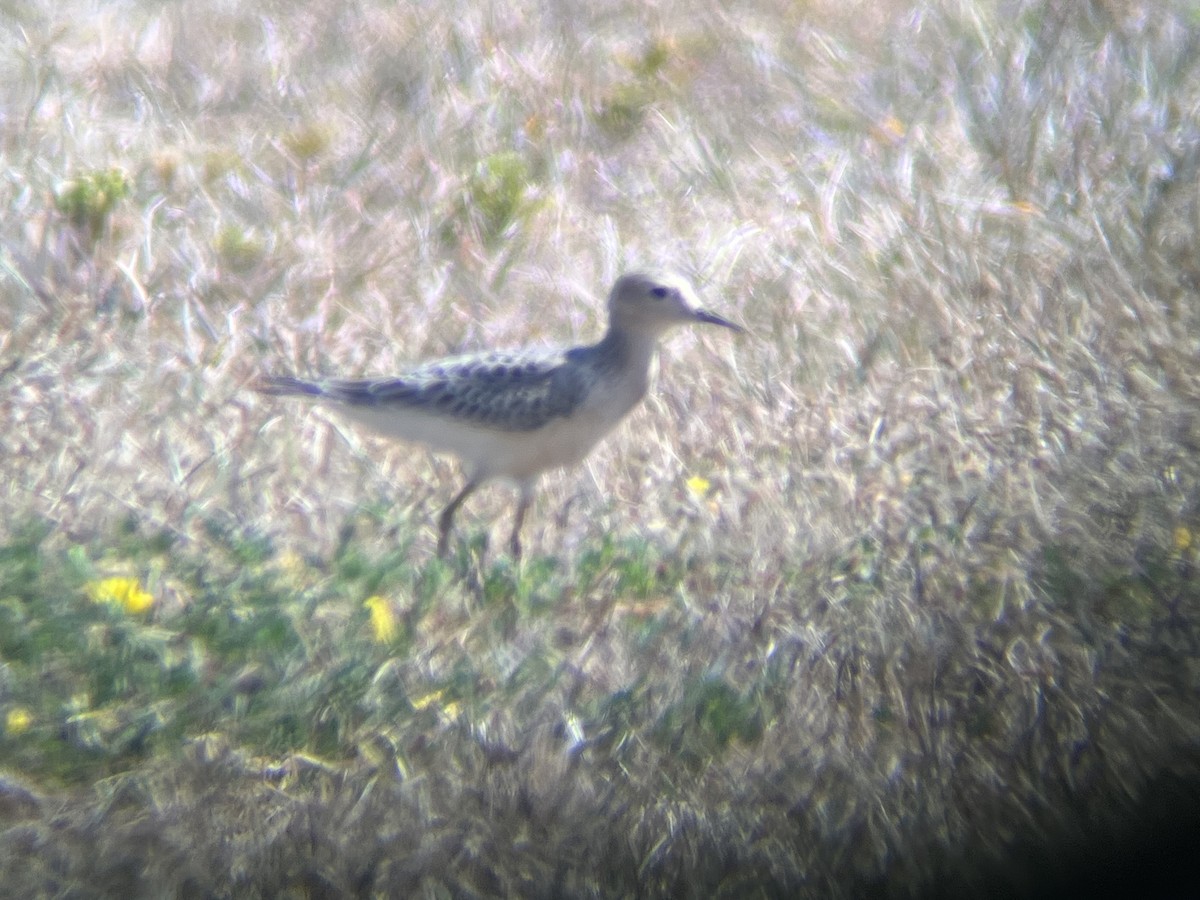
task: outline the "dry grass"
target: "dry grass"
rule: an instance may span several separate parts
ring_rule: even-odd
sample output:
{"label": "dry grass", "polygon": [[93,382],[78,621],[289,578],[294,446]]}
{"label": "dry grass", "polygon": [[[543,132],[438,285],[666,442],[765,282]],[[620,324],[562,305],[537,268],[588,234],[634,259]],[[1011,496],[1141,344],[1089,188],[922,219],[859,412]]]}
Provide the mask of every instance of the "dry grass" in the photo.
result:
{"label": "dry grass", "polygon": [[[116,557],[184,584],[154,626],[185,637],[201,603],[238,605],[251,544],[270,562],[290,547],[309,562],[294,592],[271,587],[296,629],[299,673],[343,690],[357,718],[325,735],[331,708],[298,707],[295,741],[214,717],[89,789],[11,769],[0,789],[0,879],[29,894],[758,895],[1032,889],[1039,865],[1068,865],[1153,825],[1197,782],[1200,502],[1197,265],[1200,66],[1189,3],[800,4],[753,0],[726,11],[596,4],[154,4],[113,4],[0,4],[0,424],[0,531],[14,547],[29,520],[49,522],[41,560]],[[426,356],[489,345],[591,339],[608,283],[633,263],[663,264],[691,274],[711,307],[746,322],[754,336],[737,342],[681,332],[666,343],[656,394],[580,471],[547,478],[526,530],[531,560],[520,573],[480,552],[513,499],[503,488],[482,493],[459,518],[466,540],[452,569],[431,561],[434,515],[455,489],[448,464],[246,393],[243,385],[262,369],[380,374]],[[400,649],[346,648],[366,592],[385,591],[410,628]],[[25,670],[1,657],[0,711],[14,707]],[[128,174],[129,196],[96,198],[98,179],[116,166]],[[269,680],[299,678],[290,661],[244,660]],[[370,590],[347,575],[347,553],[378,575]],[[175,540],[166,559],[136,547],[162,534]],[[408,702],[441,691],[442,713]],[[702,498],[685,485],[695,475],[712,482]]]}

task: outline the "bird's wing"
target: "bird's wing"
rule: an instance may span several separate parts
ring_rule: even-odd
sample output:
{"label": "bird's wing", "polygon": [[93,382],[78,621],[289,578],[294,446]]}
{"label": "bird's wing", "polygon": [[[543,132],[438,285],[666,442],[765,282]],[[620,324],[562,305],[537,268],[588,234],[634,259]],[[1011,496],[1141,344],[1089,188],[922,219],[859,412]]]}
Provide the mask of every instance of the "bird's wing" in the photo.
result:
{"label": "bird's wing", "polygon": [[[569,364],[566,351],[546,351],[538,353],[494,353],[455,357],[429,363],[396,377],[365,379],[324,379],[310,383],[323,397],[355,407],[368,407],[382,412],[391,406],[403,409],[419,410],[480,426],[510,431],[537,430],[556,418],[569,415],[587,395],[588,380],[578,366]],[[310,394],[315,392],[300,386],[288,392]]]}

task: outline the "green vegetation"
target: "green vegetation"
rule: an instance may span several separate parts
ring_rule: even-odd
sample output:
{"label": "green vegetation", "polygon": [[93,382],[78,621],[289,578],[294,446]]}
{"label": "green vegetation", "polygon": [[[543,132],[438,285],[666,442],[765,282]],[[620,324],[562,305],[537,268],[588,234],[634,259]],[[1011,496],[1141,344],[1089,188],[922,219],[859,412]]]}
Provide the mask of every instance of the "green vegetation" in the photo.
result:
{"label": "green vegetation", "polygon": [[657,98],[667,93],[667,66],[672,62],[675,49],[664,40],[656,39],[648,42],[637,56],[625,61],[626,75],[610,86],[602,95],[596,117],[601,130],[611,138],[622,139],[632,137]]}
{"label": "green vegetation", "polygon": [[469,180],[462,210],[462,215],[478,215],[479,229],[485,243],[489,246],[495,246],[501,242],[513,227],[523,224],[523,220],[536,209],[536,204],[528,196],[531,177],[527,164],[519,154],[509,152],[490,155],[479,163]]}
{"label": "green vegetation", "polygon": [[[502,647],[529,625],[553,617],[568,587],[588,606],[611,605],[608,616],[628,616],[630,651],[691,629],[682,606],[666,599],[681,586],[665,564],[657,575],[647,570],[647,546],[604,546],[567,582],[549,558],[515,572],[506,560],[475,572],[476,584],[460,617],[447,624],[445,596],[458,590],[440,562],[416,571],[402,557],[365,558],[346,548],[324,573],[291,554],[276,555],[252,537],[215,532],[202,557],[176,551],[136,559],[92,561],[82,545],[57,550],[47,545],[51,529],[30,525],[0,551],[0,588],[4,628],[0,646],[8,667],[8,710],[18,724],[5,735],[6,747],[22,772],[44,782],[88,781],[157,756],[173,758],[191,737],[214,734],[261,755],[316,754],[347,761],[387,730],[429,727],[429,710],[487,717],[511,705],[535,707],[570,665],[552,631],[504,663],[483,653],[458,659],[441,675],[401,661],[421,652],[442,631],[477,648]],[[761,736],[760,710],[720,678],[705,676],[685,685],[684,695],[664,708],[658,722],[641,723],[661,742],[700,741],[705,759],[735,738],[751,742]],[[609,707],[612,697],[586,695],[577,728],[591,731],[590,709]],[[100,569],[148,573],[103,578]],[[495,666],[511,669],[498,684]],[[387,691],[373,687],[383,677]]]}
{"label": "green vegetation", "polygon": [[131,187],[128,177],[124,171],[118,168],[109,169],[81,174],[56,186],[54,193],[55,208],[61,213],[90,240],[94,240],[105,230],[116,207],[129,195]]}
{"label": "green vegetation", "polygon": [[[1200,307],[1197,303],[1200,64],[1191,4],[992,2],[916,6],[748,2],[724,9],[506,4],[154,4],[9,4],[0,43],[0,679],[0,892],[20,896],[829,896],[1022,893],[1188,834],[1199,807]],[[683,269],[712,306],[748,325],[751,337],[724,343],[684,334],[668,339],[652,399],[579,470],[547,479],[525,527],[527,557],[518,566],[498,549],[513,500],[501,486],[471,498],[448,560],[434,559],[434,521],[456,486],[446,462],[244,389],[261,370],[384,375],[415,359],[481,346],[589,339],[613,274],[640,262]]]}

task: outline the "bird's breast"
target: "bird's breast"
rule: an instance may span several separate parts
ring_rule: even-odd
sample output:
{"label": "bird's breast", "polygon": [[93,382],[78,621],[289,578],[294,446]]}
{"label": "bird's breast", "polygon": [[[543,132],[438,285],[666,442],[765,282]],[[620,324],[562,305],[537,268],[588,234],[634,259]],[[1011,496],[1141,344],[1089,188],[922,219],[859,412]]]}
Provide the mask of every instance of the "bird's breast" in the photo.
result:
{"label": "bird's breast", "polygon": [[573,465],[581,461],[605,435],[612,431],[645,395],[647,383],[645,377],[599,378],[571,414],[556,418],[537,430],[525,432],[510,432],[492,446],[494,453],[488,460],[478,460],[479,470],[518,479],[530,478],[545,470]]}

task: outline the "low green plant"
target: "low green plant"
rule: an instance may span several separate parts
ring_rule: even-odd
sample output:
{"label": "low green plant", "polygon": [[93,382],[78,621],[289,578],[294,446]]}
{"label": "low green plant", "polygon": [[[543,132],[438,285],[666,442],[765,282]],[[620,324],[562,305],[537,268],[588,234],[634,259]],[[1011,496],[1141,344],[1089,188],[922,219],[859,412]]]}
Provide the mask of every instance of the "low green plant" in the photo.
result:
{"label": "low green plant", "polygon": [[528,161],[519,153],[508,151],[490,155],[479,162],[467,182],[464,210],[478,225],[481,236],[487,246],[494,246],[503,240],[510,230],[519,226],[535,213],[540,205],[532,190],[533,178]]}
{"label": "low green plant", "polygon": [[58,184],[54,191],[55,208],[68,219],[86,239],[88,243],[93,243],[108,229],[112,215],[121,202],[129,196],[132,190],[132,184],[126,172],[117,166],[80,173]]}

